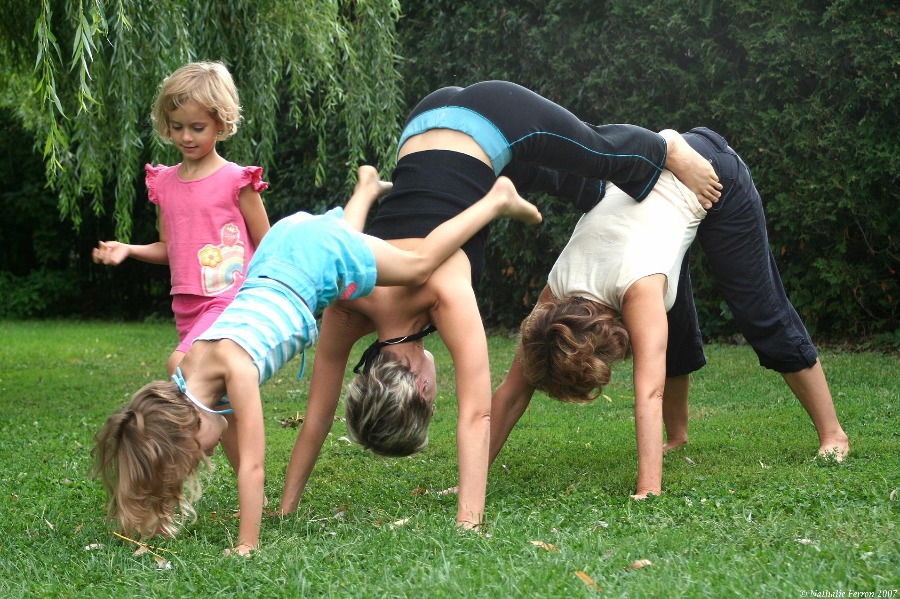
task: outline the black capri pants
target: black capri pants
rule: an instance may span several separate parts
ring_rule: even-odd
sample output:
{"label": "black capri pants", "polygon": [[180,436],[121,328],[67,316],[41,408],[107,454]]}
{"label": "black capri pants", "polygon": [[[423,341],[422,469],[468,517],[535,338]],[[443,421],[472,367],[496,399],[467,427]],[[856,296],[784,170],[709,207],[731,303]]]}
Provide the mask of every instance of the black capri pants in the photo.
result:
{"label": "black capri pants", "polygon": [[[723,186],[721,197],[698,227],[698,239],[709,263],[712,275],[734,317],[739,330],[756,352],[761,366],[783,373],[797,372],[815,364],[818,353],[803,323],[786,294],[768,241],[765,217],[761,200],[748,168],[739,156],[720,135],[706,128],[696,128],[683,135],[692,147],[711,162]],[[706,363],[692,291],[688,265],[689,251],[683,261],[676,302],[668,314],[669,332],[667,358],[667,376],[678,376],[698,370]]]}

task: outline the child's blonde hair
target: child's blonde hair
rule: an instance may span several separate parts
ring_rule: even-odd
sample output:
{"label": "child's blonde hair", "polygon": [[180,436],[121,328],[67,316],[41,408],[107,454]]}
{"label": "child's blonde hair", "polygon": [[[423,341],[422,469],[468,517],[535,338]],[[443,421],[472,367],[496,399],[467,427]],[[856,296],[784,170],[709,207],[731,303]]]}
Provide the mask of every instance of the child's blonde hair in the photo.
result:
{"label": "child's blonde hair", "polygon": [[109,498],[107,515],[118,523],[124,533],[151,536],[155,534],[174,535],[184,520],[196,517],[191,503],[201,496],[197,471],[199,463],[210,463],[196,438],[200,423],[199,412],[180,392],[174,382],[155,381],[146,385],[137,392],[129,403],[110,416],[96,437],[93,451],[95,475],[101,478]]}
{"label": "child's blonde hair", "polygon": [[345,402],[346,425],[351,439],[377,454],[392,457],[402,457],[420,452],[428,443],[428,428],[433,412],[433,404],[425,401],[417,389],[416,375],[391,352],[383,351],[373,361],[368,370],[354,378],[348,386]]}
{"label": "child's blonde hair", "polygon": [[169,112],[190,101],[194,101],[206,110],[223,128],[218,137],[221,141],[236,133],[241,116],[241,110],[238,93],[232,77],[227,68],[221,62],[194,62],[181,67],[163,80],[151,112],[151,117],[158,133],[164,141],[171,139],[169,119]]}
{"label": "child's blonde hair", "polygon": [[524,377],[531,386],[542,390],[554,399],[571,403],[587,403],[596,398],[611,378],[611,365],[624,359],[629,351],[629,335],[615,311],[595,301],[579,297],[569,297],[558,301],[538,304],[533,311],[522,323],[520,329],[521,336],[517,353],[522,363]]}

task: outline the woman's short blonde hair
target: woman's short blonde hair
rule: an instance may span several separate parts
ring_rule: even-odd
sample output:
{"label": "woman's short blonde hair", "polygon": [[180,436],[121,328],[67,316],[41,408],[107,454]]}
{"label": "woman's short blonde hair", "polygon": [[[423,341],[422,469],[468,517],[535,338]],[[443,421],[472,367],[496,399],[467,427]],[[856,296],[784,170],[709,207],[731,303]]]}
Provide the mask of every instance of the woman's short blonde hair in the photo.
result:
{"label": "woman's short blonde hair", "polygon": [[377,454],[394,457],[408,456],[420,452],[428,443],[428,428],[433,412],[433,404],[428,402],[418,391],[415,374],[391,352],[383,351],[374,359],[368,371],[356,376],[349,385],[345,399],[345,412],[347,429],[351,439]]}
{"label": "woman's short blonde hair", "polygon": [[221,141],[236,133],[241,117],[241,110],[238,93],[232,77],[227,68],[221,62],[194,62],[181,67],[165,78],[161,84],[151,112],[151,118],[160,137],[165,140],[171,140],[169,117],[170,112],[190,101],[194,101],[206,110],[220,124],[222,133],[218,136]]}
{"label": "woman's short blonde hair", "polygon": [[550,396],[561,401],[573,403],[587,403],[596,398],[611,378],[611,365],[627,356],[629,349],[629,336],[615,311],[592,300],[578,297],[568,297],[560,300],[538,304],[521,325],[518,353],[523,366],[524,375],[529,384],[544,391]]}
{"label": "woman's short blonde hair", "polygon": [[200,423],[199,412],[180,392],[174,382],[157,381],[148,384],[135,393],[131,401],[109,417],[96,437],[93,452],[95,475],[101,478],[108,496],[108,516],[117,523],[124,533],[151,536],[155,534],[174,535],[184,521],[196,517],[191,503],[199,498],[201,492],[197,472],[200,462],[210,464],[196,437]]}

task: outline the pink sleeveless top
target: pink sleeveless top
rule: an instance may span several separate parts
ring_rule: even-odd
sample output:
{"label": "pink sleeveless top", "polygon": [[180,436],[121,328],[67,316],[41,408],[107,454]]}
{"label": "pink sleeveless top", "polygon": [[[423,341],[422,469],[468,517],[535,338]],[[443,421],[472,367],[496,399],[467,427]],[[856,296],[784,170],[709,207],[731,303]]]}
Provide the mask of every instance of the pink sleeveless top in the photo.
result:
{"label": "pink sleeveless top", "polygon": [[260,193],[269,187],[262,179],[262,168],[257,166],[244,167],[229,162],[209,176],[185,182],[178,177],[179,166],[146,165],[146,182],[150,201],[159,206],[161,219],[167,235],[167,248],[171,277],[171,294],[188,294],[202,296],[234,295],[244,280],[247,266],[255,250],[239,206],[239,196],[241,189],[248,185]]}

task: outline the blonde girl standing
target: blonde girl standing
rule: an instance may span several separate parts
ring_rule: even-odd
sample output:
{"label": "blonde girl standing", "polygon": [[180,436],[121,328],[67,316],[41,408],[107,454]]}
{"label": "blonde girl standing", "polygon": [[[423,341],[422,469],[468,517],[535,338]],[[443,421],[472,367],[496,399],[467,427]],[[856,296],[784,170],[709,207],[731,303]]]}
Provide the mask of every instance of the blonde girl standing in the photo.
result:
{"label": "blonde girl standing", "polygon": [[171,376],[196,337],[206,330],[233,299],[246,275],[247,266],[260,241],[269,229],[269,220],[260,195],[269,185],[262,180],[262,168],[258,166],[241,166],[226,160],[217,153],[216,144],[236,134],[241,117],[239,98],[232,76],[223,64],[216,62],[194,62],[180,68],[162,81],[151,115],[158,134],[165,141],[174,144],[182,154],[182,162],[173,166],[145,165],[149,198],[159,209],[159,242],[141,245],[102,240],[92,253],[93,262],[116,266],[129,257],[149,263],[169,265],[171,273],[171,293],[179,343],[168,359],[167,370]]}

